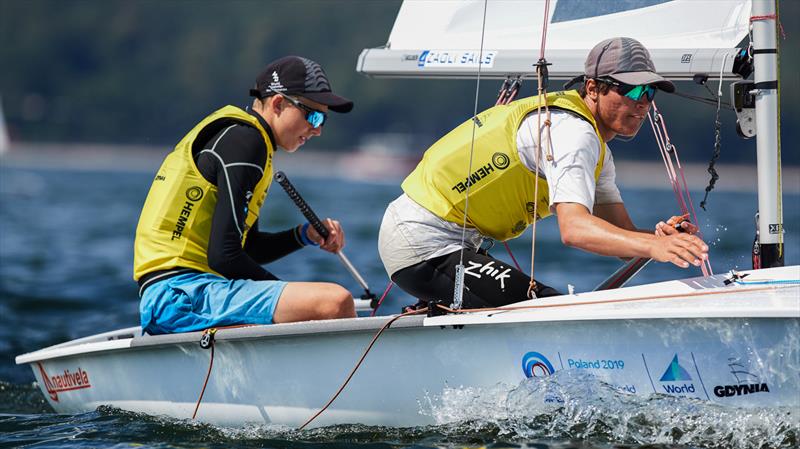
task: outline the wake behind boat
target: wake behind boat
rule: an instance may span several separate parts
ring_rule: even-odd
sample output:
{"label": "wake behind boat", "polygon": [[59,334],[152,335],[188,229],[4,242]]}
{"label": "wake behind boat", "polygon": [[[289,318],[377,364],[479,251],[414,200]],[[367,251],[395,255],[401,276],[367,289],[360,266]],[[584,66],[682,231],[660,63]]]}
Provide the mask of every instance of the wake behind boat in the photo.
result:
{"label": "wake behind boat", "polygon": [[[701,5],[705,2],[670,2],[598,15],[603,20],[615,19],[615,33],[638,37],[649,46],[658,43],[653,56],[666,64],[669,77],[691,79],[695,73],[719,74],[720,80],[741,78],[736,61],[749,55],[737,46],[753,23],[755,83],[737,93],[745,102],[743,119],[754,111],[758,114],[759,198],[758,264],[768,268],[526,301],[499,310],[461,311],[440,316],[402,316],[383,332],[337,400],[311,424],[317,426],[346,423],[399,426],[442,423],[430,410],[454,389],[490,389],[500,384],[513,387],[563,371],[587,373],[623,394],[685,397],[733,407],[797,407],[800,388],[800,266],[782,267],[783,251],[777,135],[776,91],[773,87],[775,34],[774,22],[763,23],[774,15],[774,3],[763,1],[739,1],[713,2],[708,13],[695,12],[679,25],[702,24],[704,32],[714,32],[721,39],[700,39],[711,47],[697,49],[698,34],[681,28],[682,44],[696,49],[669,48],[670,38],[647,36],[648,23],[673,23],[661,17],[677,7]],[[360,353],[390,318],[376,317],[220,329],[214,332],[150,336],[135,327],[80,339],[19,356],[16,363],[30,365],[48,402],[60,413],[78,413],[107,404],[127,410],[221,424],[270,423],[299,427],[323,407],[358,361]],[[374,76],[472,76],[482,67],[495,76],[530,76],[531,56],[517,64],[522,51],[498,31],[524,30],[522,15],[504,15],[502,21],[488,25],[487,45],[499,47],[483,52],[467,36],[483,30],[473,25],[485,3],[437,4],[437,23],[446,25],[444,47],[414,47],[420,42],[428,44],[414,15],[432,16],[413,1],[404,4],[389,40],[394,47],[364,50],[358,69]],[[573,56],[586,53],[585,43],[568,44],[577,26],[586,42],[600,41],[605,30],[586,27],[590,17],[559,14],[558,3],[550,20],[560,43],[552,59],[557,76],[572,76],[579,72]],[[543,403],[558,405],[570,399],[550,390],[539,397]],[[729,15],[709,25],[708,19],[721,11]],[[490,5],[506,11],[501,0]]]}

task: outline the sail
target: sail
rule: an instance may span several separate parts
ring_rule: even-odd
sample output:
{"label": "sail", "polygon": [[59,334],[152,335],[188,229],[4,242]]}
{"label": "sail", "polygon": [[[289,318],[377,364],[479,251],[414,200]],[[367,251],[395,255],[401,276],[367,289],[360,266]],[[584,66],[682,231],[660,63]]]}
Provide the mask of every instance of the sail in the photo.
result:
{"label": "sail", "polygon": [[[725,78],[735,78],[733,64],[737,49],[748,34],[751,0],[622,0],[616,1],[550,0],[545,57],[551,63],[550,76],[556,78],[570,78],[583,73],[584,58],[595,44],[609,37],[624,36],[637,39],[649,49],[658,72],[671,79],[690,79],[697,73],[719,75],[721,69]],[[364,49],[359,57],[357,71],[372,76],[417,77],[476,77],[480,61],[481,76],[501,78],[511,75],[531,76],[535,73],[532,65],[539,59],[546,0],[441,0],[433,1],[405,0],[401,7],[386,45],[380,48]]]}
{"label": "sail", "polygon": [[10,141],[6,125],[5,124],[5,119],[3,114],[2,103],[2,97],[0,97],[0,154],[6,153],[9,149],[10,145]]}

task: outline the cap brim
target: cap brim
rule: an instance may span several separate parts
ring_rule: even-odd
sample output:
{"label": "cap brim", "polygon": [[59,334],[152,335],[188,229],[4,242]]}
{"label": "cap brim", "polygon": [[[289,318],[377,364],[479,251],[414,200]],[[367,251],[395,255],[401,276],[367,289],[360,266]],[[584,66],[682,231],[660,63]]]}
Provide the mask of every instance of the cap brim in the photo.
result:
{"label": "cap brim", "polygon": [[655,73],[647,71],[642,71],[640,72],[627,72],[608,75],[609,77],[626,84],[633,85],[654,85],[659,89],[666,92],[671,93],[675,91],[675,87],[672,82]]}
{"label": "cap brim", "polygon": [[342,113],[347,113],[351,111],[354,105],[352,101],[346,98],[336,95],[331,92],[304,92],[299,94],[297,94],[316,102],[328,106],[331,111]]}
{"label": "cap brim", "polygon": [[585,77],[584,75],[580,75],[571,79],[563,85],[563,90],[568,90],[574,85],[585,81]]}

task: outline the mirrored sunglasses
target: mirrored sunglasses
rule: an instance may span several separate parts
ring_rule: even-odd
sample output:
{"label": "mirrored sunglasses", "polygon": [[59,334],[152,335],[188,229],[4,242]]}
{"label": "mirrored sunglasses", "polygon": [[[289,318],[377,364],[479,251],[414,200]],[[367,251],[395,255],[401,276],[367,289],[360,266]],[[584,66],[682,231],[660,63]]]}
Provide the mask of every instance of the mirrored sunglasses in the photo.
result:
{"label": "mirrored sunglasses", "polygon": [[305,113],[305,119],[315,130],[325,124],[327,117],[327,113],[312,108],[302,103],[296,99],[280,92],[275,92],[277,93],[290,102],[296,107]]}
{"label": "mirrored sunglasses", "polygon": [[654,85],[632,85],[621,83],[615,80],[602,78],[597,80],[614,86],[620,94],[633,100],[634,101],[638,101],[646,95],[649,102],[653,102],[657,89]]}

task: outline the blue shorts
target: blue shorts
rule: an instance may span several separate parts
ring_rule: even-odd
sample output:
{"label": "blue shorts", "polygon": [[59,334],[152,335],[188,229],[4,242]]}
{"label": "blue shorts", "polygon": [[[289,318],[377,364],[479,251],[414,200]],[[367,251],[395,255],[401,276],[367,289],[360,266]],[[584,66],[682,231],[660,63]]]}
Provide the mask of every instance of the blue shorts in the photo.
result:
{"label": "blue shorts", "polygon": [[146,288],[140,302],[140,318],[143,331],[153,335],[158,334],[187,332],[203,330],[208,328],[242,324],[272,324],[274,311],[287,282],[280,281],[229,280],[213,274],[205,273],[188,273],[169,278],[155,283]]}

